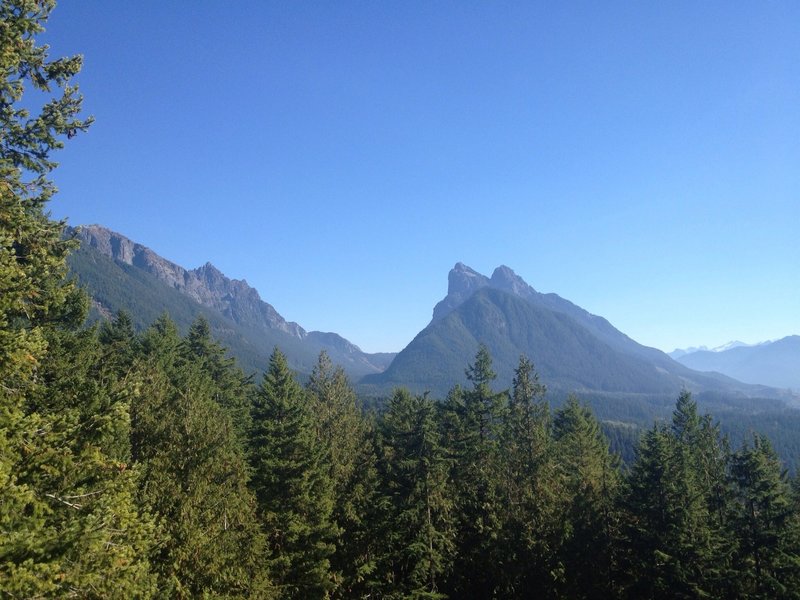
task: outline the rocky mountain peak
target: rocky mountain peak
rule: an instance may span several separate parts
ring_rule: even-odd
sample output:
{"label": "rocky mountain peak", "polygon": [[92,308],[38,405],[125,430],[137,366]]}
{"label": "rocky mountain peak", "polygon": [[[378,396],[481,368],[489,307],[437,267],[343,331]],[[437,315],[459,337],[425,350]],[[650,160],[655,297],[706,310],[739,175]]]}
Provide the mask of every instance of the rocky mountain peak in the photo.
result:
{"label": "rocky mountain peak", "polygon": [[268,328],[280,330],[302,339],[306,336],[305,330],[296,323],[286,321],[272,306],[261,299],[257,291],[242,280],[230,279],[209,262],[196,269],[188,270],[163,258],[148,248],[104,227],[97,225],[90,225],[78,228],[77,234],[82,243],[95,248],[117,262],[143,269],[163,282],[187,295],[200,304],[214,309],[237,323],[257,322]]}
{"label": "rocky mountain peak", "polygon": [[448,291],[447,296],[434,307],[432,322],[437,321],[445,316],[465,301],[476,291],[481,288],[489,285],[489,279],[461,262],[457,262],[448,275]]}
{"label": "rocky mountain peak", "polygon": [[449,273],[448,278],[448,295],[454,295],[465,296],[464,300],[476,290],[489,285],[489,279],[459,261]]}
{"label": "rocky mountain peak", "polygon": [[536,293],[534,289],[530,286],[510,268],[503,264],[495,269],[491,277],[490,282],[491,287],[512,293],[515,295],[526,298]]}

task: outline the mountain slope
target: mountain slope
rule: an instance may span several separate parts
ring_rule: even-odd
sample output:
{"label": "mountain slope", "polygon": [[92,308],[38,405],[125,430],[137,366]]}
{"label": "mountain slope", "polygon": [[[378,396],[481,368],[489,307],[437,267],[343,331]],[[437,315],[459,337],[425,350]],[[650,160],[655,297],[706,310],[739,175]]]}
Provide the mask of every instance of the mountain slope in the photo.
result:
{"label": "mountain slope", "polygon": [[616,329],[606,320],[590,313],[557,295],[538,293],[507,267],[498,267],[489,279],[460,263],[449,274],[448,296],[435,307],[432,322],[401,352],[384,372],[364,377],[361,384],[374,391],[387,389],[397,385],[406,385],[417,391],[429,390],[441,397],[453,383],[465,381],[464,368],[472,360],[479,343],[486,343],[492,355],[500,386],[509,385],[520,355],[524,354],[533,360],[544,382],[553,390],[578,391],[584,394],[640,394],[662,397],[674,396],[684,387],[694,391],[723,391],[738,395],[775,395],[775,391],[746,385],[721,375],[698,373],[674,361],[658,350],[640,345]]}
{"label": "mountain slope", "polygon": [[800,392],[800,336],[794,335],[776,341],[750,346],[742,345],[719,351],[697,351],[680,356],[676,359],[687,367],[700,371],[712,371],[722,373],[748,383],[757,383],[782,388],[790,388]]}
{"label": "mountain slope", "polygon": [[145,327],[166,310],[183,331],[201,314],[209,320],[213,334],[237,356],[248,372],[263,369],[272,350],[277,344],[286,355],[292,368],[301,373],[309,373],[316,361],[320,351],[324,350],[354,378],[383,370],[393,358],[392,354],[368,354],[335,333],[307,332],[297,323],[288,322],[251,287],[244,281],[230,279],[209,263],[197,269],[187,270],[161,257],[151,250],[103,227],[93,225],[80,228],[77,233],[82,245],[69,259],[71,271],[92,298],[94,318],[109,317],[121,309],[128,311],[138,327]]}

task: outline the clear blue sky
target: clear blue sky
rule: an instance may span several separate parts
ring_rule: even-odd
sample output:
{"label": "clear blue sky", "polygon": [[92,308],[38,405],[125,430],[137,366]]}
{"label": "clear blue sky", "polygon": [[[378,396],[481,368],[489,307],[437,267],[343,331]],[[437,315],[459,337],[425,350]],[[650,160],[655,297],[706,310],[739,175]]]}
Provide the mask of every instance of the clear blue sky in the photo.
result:
{"label": "clear blue sky", "polygon": [[506,263],[539,291],[554,292],[607,319],[637,341],[663,349],[741,339],[748,343],[800,333],[800,3],[793,0],[764,2],[196,2],[63,0],[53,13],[46,38],[55,54],[84,53],[85,65],[79,81],[96,124],[61,152],[55,178],[60,190],[50,209],[73,224],[101,223],[190,268],[210,261],[229,276],[247,279],[281,314],[309,329],[336,331],[370,352],[400,350],[429,322],[433,305],[445,295],[447,271],[459,260],[486,274]]}

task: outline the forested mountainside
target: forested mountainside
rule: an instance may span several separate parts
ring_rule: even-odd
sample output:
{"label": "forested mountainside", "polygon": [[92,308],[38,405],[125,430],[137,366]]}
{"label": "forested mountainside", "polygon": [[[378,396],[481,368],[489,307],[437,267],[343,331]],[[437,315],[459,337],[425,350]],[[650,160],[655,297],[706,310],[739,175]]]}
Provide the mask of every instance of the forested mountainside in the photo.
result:
{"label": "forested mountainside", "polygon": [[[616,449],[630,460],[637,437],[655,419],[668,418],[675,395],[685,388],[693,390],[702,407],[719,415],[723,429],[739,442],[749,430],[763,431],[768,428],[779,453],[788,460],[800,455],[795,412],[786,408],[793,395],[763,386],[745,385],[724,376],[694,372],[654,349],[642,347],[602,319],[553,294],[538,294],[505,266],[497,269],[490,280],[459,263],[450,273],[448,296],[434,308],[433,322],[397,356],[364,353],[335,333],[307,332],[295,323],[288,323],[245,282],[230,280],[209,264],[190,272],[118,234],[96,225],[78,229],[81,245],[68,257],[71,272],[91,295],[90,323],[106,319],[120,309],[127,311],[136,330],[141,331],[166,313],[184,334],[200,315],[208,322],[210,331],[237,359],[246,373],[262,373],[275,346],[285,352],[289,366],[303,378],[308,377],[323,349],[335,364],[342,365],[358,392],[373,407],[383,407],[395,387],[406,387],[415,392],[431,391],[435,398],[444,399],[453,383],[465,383],[464,366],[482,342],[491,350],[500,386],[510,387],[519,355],[532,356],[556,406],[560,406],[571,392],[578,392],[600,418]],[[389,365],[384,373],[374,372]]]}
{"label": "forested mountainside", "polygon": [[388,353],[368,354],[337,334],[313,331],[308,332],[296,323],[287,321],[251,287],[244,281],[230,279],[209,263],[193,270],[188,270],[165,259],[149,249],[101,226],[91,225],[70,230],[81,241],[81,247],[69,257],[70,270],[92,298],[92,321],[109,317],[122,309],[129,313],[136,328],[142,329],[166,311],[184,333],[196,317],[202,315],[208,320],[214,335],[224,342],[248,372],[260,372],[264,370],[269,356],[275,346],[283,347],[292,368],[302,374],[309,374],[320,351],[324,350],[354,378],[383,370],[394,356]]}
{"label": "forested mountainside", "polygon": [[762,384],[780,388],[789,388],[800,392],[800,336],[794,334],[775,341],[750,346],[742,345],[719,351],[695,351],[681,355],[676,360],[690,368],[699,371],[711,371],[724,374],[745,382]]}

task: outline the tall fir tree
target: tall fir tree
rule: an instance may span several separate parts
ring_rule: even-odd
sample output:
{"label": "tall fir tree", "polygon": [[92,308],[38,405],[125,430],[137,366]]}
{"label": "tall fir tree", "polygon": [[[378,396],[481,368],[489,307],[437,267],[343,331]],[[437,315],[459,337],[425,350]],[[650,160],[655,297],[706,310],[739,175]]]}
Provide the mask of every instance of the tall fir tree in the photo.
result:
{"label": "tall fir tree", "polygon": [[792,504],[790,484],[777,456],[766,438],[762,436],[755,436],[750,444],[745,446],[733,456],[732,473],[736,494],[732,524],[737,540],[737,549],[735,555],[735,568],[737,583],[737,595],[744,598],[797,598],[800,594],[800,530],[797,515]]}
{"label": "tall fir tree", "polygon": [[507,511],[501,545],[503,555],[503,594],[510,596],[544,597],[553,584],[552,575],[557,569],[553,559],[556,555],[559,516],[555,513],[559,496],[552,442],[550,409],[545,399],[546,389],[529,359],[522,355],[515,373],[508,411],[502,430],[502,453],[504,457],[505,475],[502,483],[504,502]]}
{"label": "tall fir tree", "polygon": [[434,402],[426,396],[413,396],[405,389],[395,391],[380,422],[381,446],[381,470],[385,494],[390,503],[384,540],[388,546],[386,564],[382,566],[388,571],[389,597],[427,599],[440,598],[439,588],[452,560],[454,548],[453,500],[448,478],[449,466],[441,441]]}
{"label": "tall fir tree", "polygon": [[[628,590],[633,596],[659,598],[676,597],[687,598],[708,595],[722,597],[730,594],[730,541],[720,515],[728,510],[717,505],[721,502],[727,502],[725,445],[709,418],[698,416],[696,404],[687,391],[679,396],[670,426],[656,426],[643,436],[636,461],[630,474],[626,499],[627,523],[626,546]],[[709,465],[714,465],[718,472],[708,473]]]}
{"label": "tall fir tree", "polygon": [[129,314],[125,310],[120,310],[112,321],[104,321],[99,325],[98,337],[102,347],[102,361],[107,374],[112,374],[118,378],[123,378],[131,370],[138,351],[138,340]]}
{"label": "tall fir tree", "polygon": [[288,367],[285,356],[276,348],[270,358],[269,366],[253,403],[250,442],[250,458],[253,471],[252,485],[257,499],[259,515],[267,536],[266,560],[270,575],[282,598],[327,598],[334,586],[330,563],[337,531],[332,519],[334,496],[326,449],[317,438],[312,409],[301,386],[297,383]]}
{"label": "tall fir tree", "polygon": [[384,507],[379,492],[373,429],[358,405],[356,396],[342,368],[333,366],[327,354],[322,351],[309,379],[307,389],[314,413],[318,438],[328,451],[330,474],[334,487],[334,499],[333,519],[339,531],[336,541],[336,551],[331,559],[336,585],[333,592],[335,597],[351,598],[368,596],[380,586],[376,571],[383,549],[375,533]]}
{"label": "tall fir tree", "polygon": [[560,570],[556,588],[559,597],[582,598],[611,598],[618,592],[615,544],[618,538],[619,518],[616,510],[620,483],[617,459],[609,451],[608,443],[591,411],[572,395],[564,407],[557,412],[554,421],[554,434],[555,452],[558,457],[558,471],[562,495],[559,501],[563,531],[563,537],[557,552]]}
{"label": "tall fir tree", "polygon": [[251,377],[245,375],[237,365],[234,358],[227,356],[227,350],[212,338],[209,323],[203,316],[199,316],[190,327],[183,344],[185,360],[199,363],[210,376],[214,386],[212,394],[214,399],[230,416],[237,434],[244,444],[251,426],[249,405],[252,394]]}
{"label": "tall fir tree", "polygon": [[445,409],[446,444],[451,452],[456,508],[456,558],[448,581],[447,592],[455,596],[469,595],[475,598],[490,598],[499,593],[502,583],[501,564],[498,542],[501,538],[504,525],[505,511],[502,506],[502,474],[504,470],[501,459],[500,444],[507,403],[507,392],[494,392],[490,385],[496,377],[488,349],[481,344],[472,365],[465,371],[472,388],[464,390],[457,388],[450,393]]}

